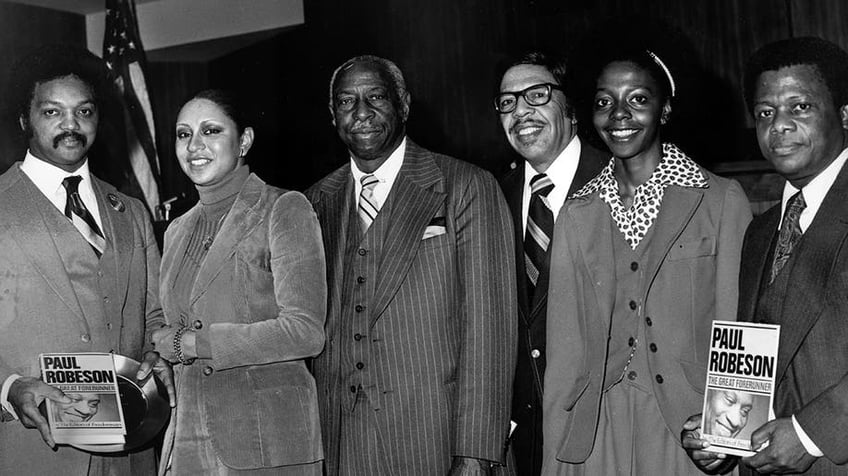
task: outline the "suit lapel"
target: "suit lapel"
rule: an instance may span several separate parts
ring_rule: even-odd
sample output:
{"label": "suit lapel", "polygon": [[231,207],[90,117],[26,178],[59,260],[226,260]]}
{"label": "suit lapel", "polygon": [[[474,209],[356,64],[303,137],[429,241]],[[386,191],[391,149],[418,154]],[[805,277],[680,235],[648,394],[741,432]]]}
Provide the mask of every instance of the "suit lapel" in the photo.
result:
{"label": "suit lapel", "polygon": [[848,234],[848,210],[845,206],[845,202],[848,198],[848,168],[843,167],[809,227],[804,234],[796,255],[790,262],[792,268],[781,271],[788,273],[789,280],[781,312],[781,344],[779,348],[777,382],[781,379],[788,365],[811,328],[818,319],[830,293],[844,293],[845,289],[833,289],[827,284],[840,281],[830,279],[835,263]]}
{"label": "suit lapel", "polygon": [[[386,232],[376,286],[372,323],[380,316],[404,280],[420,245],[427,225],[445,200],[443,177],[441,172],[431,157],[431,153],[415,145],[411,140],[407,139],[407,147],[403,163],[390,193],[389,200],[393,200],[390,210],[392,214]],[[449,233],[454,232],[448,228]]]}
{"label": "suit lapel", "polygon": [[344,274],[344,265],[348,224],[351,211],[354,186],[350,170],[350,166],[346,164],[327,177],[320,185],[320,193],[318,201],[314,204],[316,212],[322,225],[323,238],[326,249],[325,253],[328,258],[328,301],[331,305],[327,325],[330,333],[335,322],[334,313],[339,310],[339,306],[333,306],[332,303],[340,303],[342,295]]}
{"label": "suit lapel", "polygon": [[[116,194],[108,193],[115,198],[111,200],[107,199],[103,184],[93,176],[92,185],[97,201],[102,223],[106,237],[107,249],[111,248],[112,261],[108,263],[101,263],[101,265],[114,267],[114,275],[117,279],[116,289],[119,295],[124,295],[129,282],[130,262],[134,250],[133,239],[133,224],[125,204],[121,207],[117,205],[120,201]],[[103,255],[103,259],[109,256],[108,252]],[[112,206],[113,200],[116,205]]]}
{"label": "suit lapel", "polygon": [[261,207],[262,192],[264,183],[257,177],[251,174],[243,186],[214,239],[206,257],[203,261],[198,272],[191,294],[190,305],[195,303],[204,293],[208,288],[212,280],[218,275],[235,251],[238,244],[243,237],[249,235],[262,219],[262,215],[255,210]]}
{"label": "suit lapel", "polygon": [[16,166],[17,179],[5,194],[7,203],[16,203],[16,206],[8,207],[8,216],[5,224],[14,238],[21,247],[37,271],[73,313],[75,317],[85,325],[85,318],[69,278],[59,247],[54,240],[54,234],[47,228],[45,213],[52,213],[54,207]]}
{"label": "suit lapel", "polygon": [[738,321],[754,322],[759,294],[762,284],[762,278],[767,266],[767,260],[780,218],[780,206],[775,206],[753,221],[747,230],[743,250],[742,264],[740,268]]}
{"label": "suit lapel", "polygon": [[523,211],[524,171],[525,163],[522,159],[517,167],[504,178],[503,183],[504,194],[512,216],[513,223],[516,264],[516,275],[519,315],[529,324],[530,320],[526,281],[526,276],[523,243]]}
{"label": "suit lapel", "polygon": [[596,192],[584,198],[574,200],[567,216],[561,212],[560,218],[565,218],[569,220],[569,228],[576,230],[578,245],[584,258],[593,284],[597,290],[599,314],[605,319],[603,329],[609,329],[615,298],[615,278],[614,255],[612,239],[617,230],[613,230],[609,208]]}

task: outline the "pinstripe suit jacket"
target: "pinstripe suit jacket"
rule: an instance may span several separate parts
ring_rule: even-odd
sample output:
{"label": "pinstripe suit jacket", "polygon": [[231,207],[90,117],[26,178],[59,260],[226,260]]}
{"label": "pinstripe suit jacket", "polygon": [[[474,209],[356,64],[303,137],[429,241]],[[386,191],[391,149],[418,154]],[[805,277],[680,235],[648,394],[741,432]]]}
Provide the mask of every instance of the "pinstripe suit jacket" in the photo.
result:
{"label": "pinstripe suit jacket", "polygon": [[[848,243],[848,168],[844,166],[782,273],[788,273],[789,285],[782,300],[780,315],[781,327],[774,408],[777,417],[788,417],[794,414],[803,429],[825,455],[814,464],[807,474],[824,475],[848,475],[848,358]],[[757,303],[764,273],[771,266],[768,261],[780,220],[781,210],[779,204],[755,219],[748,228],[743,246],[740,279],[739,320],[752,321],[757,319]]]}
{"label": "pinstripe suit jacket", "polygon": [[[454,455],[501,462],[508,429],[510,398],[516,347],[516,305],[512,231],[508,209],[494,179],[486,172],[461,161],[427,151],[408,140],[404,161],[387,200],[394,200],[370,303],[368,352],[377,387],[368,393],[372,406],[379,408],[372,421],[385,452],[377,457],[395,474],[446,474]],[[339,353],[350,343],[341,341],[338,333],[343,306],[353,305],[341,301],[347,229],[351,208],[357,205],[349,166],[345,165],[307,190],[321,223],[327,260],[328,293],[327,346],[314,362],[328,474],[336,474],[340,427],[342,387]],[[444,216],[446,233],[422,241],[425,229],[433,218]]]}

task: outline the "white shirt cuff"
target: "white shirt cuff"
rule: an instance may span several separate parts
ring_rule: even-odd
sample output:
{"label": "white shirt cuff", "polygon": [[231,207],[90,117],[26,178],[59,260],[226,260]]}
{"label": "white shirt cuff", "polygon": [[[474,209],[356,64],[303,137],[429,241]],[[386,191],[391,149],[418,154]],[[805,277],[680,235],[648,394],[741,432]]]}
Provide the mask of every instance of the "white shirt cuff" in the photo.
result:
{"label": "white shirt cuff", "polygon": [[791,420],[795,431],[799,439],[807,452],[811,455],[815,457],[820,457],[824,456],[823,452],[819,449],[815,443],[810,439],[806,433],[802,428],[793,414]]}
{"label": "white shirt cuff", "polygon": [[12,405],[8,401],[8,395],[11,385],[18,379],[22,377],[17,374],[12,374],[3,382],[2,389],[0,389],[0,404],[4,410],[10,414],[16,419],[19,419]]}

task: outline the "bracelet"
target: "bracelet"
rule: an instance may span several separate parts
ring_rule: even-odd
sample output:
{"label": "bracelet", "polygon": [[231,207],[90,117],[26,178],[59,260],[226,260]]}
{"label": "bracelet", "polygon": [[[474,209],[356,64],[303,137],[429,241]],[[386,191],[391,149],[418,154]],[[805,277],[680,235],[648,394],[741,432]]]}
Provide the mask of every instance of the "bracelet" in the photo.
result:
{"label": "bracelet", "polygon": [[181,344],[182,338],[185,332],[191,330],[188,326],[182,326],[174,333],[174,351],[175,355],[178,359],[183,365],[190,365],[196,360],[195,358],[187,359],[185,358]]}

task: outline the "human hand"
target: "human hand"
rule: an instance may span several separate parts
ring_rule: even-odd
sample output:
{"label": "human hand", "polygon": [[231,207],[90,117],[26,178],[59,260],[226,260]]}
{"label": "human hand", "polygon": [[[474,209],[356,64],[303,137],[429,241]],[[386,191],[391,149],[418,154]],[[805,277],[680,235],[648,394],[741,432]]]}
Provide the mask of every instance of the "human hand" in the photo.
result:
{"label": "human hand", "polygon": [[177,330],[176,326],[166,325],[158,329],[154,330],[151,334],[151,340],[154,348],[159,355],[164,359],[172,363],[178,363],[180,359],[175,355],[174,342],[174,336]]}
{"label": "human hand", "polygon": [[689,457],[698,468],[707,473],[712,474],[724,473],[731,469],[736,463],[736,458],[728,458],[728,456],[722,453],[716,453],[709,451],[705,451],[711,444],[707,441],[701,438],[700,432],[701,426],[701,414],[697,414],[689,417],[684,424],[681,434],[681,442]]}
{"label": "human hand", "polygon": [[[808,453],[799,439],[792,422],[791,418],[780,418],[768,422],[756,430],[751,437],[751,447],[758,451],[755,455],[741,459],[743,463],[763,474],[774,473],[780,474],[785,473],[803,473],[815,462],[816,458]],[[762,447],[765,443],[769,443],[767,447]]]}
{"label": "human hand", "polygon": [[145,353],[136,376],[137,381],[146,379],[152,371],[160,379],[166,388],[168,394],[170,407],[176,407],[176,395],[172,368],[169,362],[164,359],[155,351],[149,351]]}
{"label": "human hand", "polygon": [[491,474],[491,465],[488,461],[464,457],[454,457],[452,460],[452,464],[448,474],[448,476],[487,476]]}
{"label": "human hand", "polygon": [[11,384],[7,398],[13,407],[23,425],[27,428],[34,428],[39,431],[44,442],[51,448],[55,448],[56,444],[53,438],[46,418],[39,412],[38,407],[44,400],[48,399],[60,404],[69,404],[74,402],[57,388],[46,384],[39,379],[30,377],[20,377]]}

